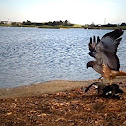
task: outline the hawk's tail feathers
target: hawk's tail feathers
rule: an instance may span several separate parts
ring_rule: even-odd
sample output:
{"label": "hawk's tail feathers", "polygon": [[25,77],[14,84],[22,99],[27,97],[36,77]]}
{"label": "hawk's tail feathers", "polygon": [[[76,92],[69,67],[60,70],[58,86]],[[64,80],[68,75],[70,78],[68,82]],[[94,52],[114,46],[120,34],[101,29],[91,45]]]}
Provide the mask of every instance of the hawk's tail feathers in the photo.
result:
{"label": "hawk's tail feathers", "polygon": [[119,76],[126,76],[126,72],[122,71],[119,71],[118,77]]}

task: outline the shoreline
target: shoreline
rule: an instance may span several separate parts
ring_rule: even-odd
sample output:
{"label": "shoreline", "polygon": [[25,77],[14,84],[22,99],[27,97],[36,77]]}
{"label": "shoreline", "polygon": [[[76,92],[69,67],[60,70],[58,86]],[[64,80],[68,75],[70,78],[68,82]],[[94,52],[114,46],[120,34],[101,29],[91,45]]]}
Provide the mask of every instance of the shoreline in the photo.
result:
{"label": "shoreline", "polygon": [[[13,88],[4,89],[2,95],[1,90],[0,91],[0,95],[1,93],[0,100],[0,116],[1,116],[0,120],[0,124],[3,126],[7,125],[10,126],[10,125],[17,126],[25,126],[23,125],[32,126],[59,126],[60,123],[63,126],[75,126],[73,125],[80,126],[78,125],[87,126],[109,126],[107,125],[116,126],[126,126],[126,77],[120,77],[115,80],[114,79],[114,83],[117,83],[124,92],[124,95],[119,99],[109,98],[105,98],[100,95],[98,95],[97,91],[93,88],[84,94],[84,89],[86,85],[87,85],[92,83],[97,80],[81,81],[72,81],[58,80],[46,82],[45,83],[33,84],[29,86],[24,86]],[[104,82],[106,84],[107,82],[108,81]]]}
{"label": "shoreline", "polygon": [[[83,87],[87,86],[97,80],[92,80],[76,81],[60,80],[54,80],[52,81],[46,81],[48,82],[34,84],[21,86],[12,88],[1,88],[0,91],[0,99],[6,98],[23,97],[34,96],[44,94],[54,93],[57,92],[64,91],[77,88]],[[116,83],[126,83],[126,78],[124,77],[119,77],[113,81]]]}
{"label": "shoreline", "polygon": [[25,27],[38,28],[51,29],[74,29],[72,28],[79,29],[77,28],[81,29],[85,29],[88,30],[92,29],[97,30],[110,30],[121,29],[126,30],[126,26],[122,26],[112,27],[92,27],[78,26],[41,26],[27,25],[16,26],[8,25],[0,25],[2,27],[22,27],[20,28]]}
{"label": "shoreline", "polygon": [[34,96],[46,93],[53,93],[61,91],[69,90],[75,88],[84,86],[88,85],[88,83],[92,82],[90,81],[76,81],[60,80],[52,80],[54,81],[49,81],[41,83],[34,84],[21,86],[16,87],[12,88],[1,88],[0,91],[0,99],[5,98],[21,97]]}

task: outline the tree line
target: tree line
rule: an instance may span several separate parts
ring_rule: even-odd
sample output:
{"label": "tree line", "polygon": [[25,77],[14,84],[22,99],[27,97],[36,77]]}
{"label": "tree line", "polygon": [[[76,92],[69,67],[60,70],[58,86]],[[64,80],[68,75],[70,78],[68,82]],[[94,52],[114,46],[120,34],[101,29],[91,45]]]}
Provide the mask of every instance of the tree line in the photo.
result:
{"label": "tree line", "polygon": [[23,21],[22,25],[28,25],[41,26],[73,26],[75,24],[71,24],[68,20],[62,21],[63,20],[57,21],[52,21],[54,22],[51,21],[42,23],[32,22],[28,20],[26,21],[27,22]]}

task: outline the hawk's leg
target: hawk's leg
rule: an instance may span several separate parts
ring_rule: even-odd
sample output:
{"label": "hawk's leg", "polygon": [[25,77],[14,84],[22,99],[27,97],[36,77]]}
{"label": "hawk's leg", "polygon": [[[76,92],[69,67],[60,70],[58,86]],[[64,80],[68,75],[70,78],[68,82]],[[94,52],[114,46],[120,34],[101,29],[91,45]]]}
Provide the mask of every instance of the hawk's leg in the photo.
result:
{"label": "hawk's leg", "polygon": [[100,78],[92,80],[94,83],[94,81],[103,82],[103,79],[101,79],[102,77],[103,76],[99,77]]}
{"label": "hawk's leg", "polygon": [[110,80],[110,86],[113,82],[112,78],[111,77]]}

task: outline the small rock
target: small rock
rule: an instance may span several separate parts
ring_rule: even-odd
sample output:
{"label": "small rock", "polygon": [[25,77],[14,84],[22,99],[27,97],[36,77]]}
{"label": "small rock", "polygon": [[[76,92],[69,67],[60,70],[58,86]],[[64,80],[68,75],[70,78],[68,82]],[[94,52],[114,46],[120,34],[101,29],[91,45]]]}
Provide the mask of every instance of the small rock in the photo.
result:
{"label": "small rock", "polygon": [[10,112],[6,114],[8,116],[12,114],[12,112]]}

